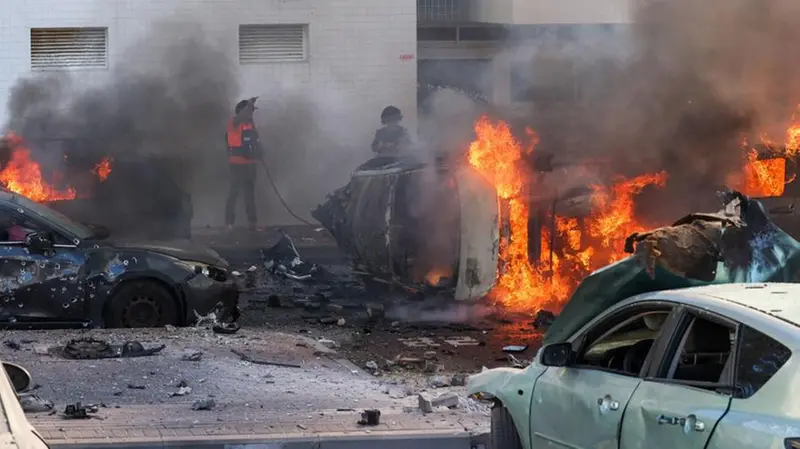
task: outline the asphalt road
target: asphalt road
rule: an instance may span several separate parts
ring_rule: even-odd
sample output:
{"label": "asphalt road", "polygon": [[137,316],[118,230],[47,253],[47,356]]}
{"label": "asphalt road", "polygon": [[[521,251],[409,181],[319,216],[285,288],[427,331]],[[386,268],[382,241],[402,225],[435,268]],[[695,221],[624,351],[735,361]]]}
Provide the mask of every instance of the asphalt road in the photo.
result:
{"label": "asphalt road", "polygon": [[[252,447],[350,447],[434,447],[469,448],[472,437],[488,431],[488,406],[464,397],[464,387],[431,387],[426,377],[375,375],[342,359],[342,354],[320,343],[322,336],[312,333],[295,335],[256,328],[244,328],[236,335],[218,335],[205,328],[188,329],[53,331],[1,331],[0,341],[13,343],[0,345],[0,358],[24,365],[34,376],[34,394],[55,404],[53,410],[30,415],[31,422],[54,447]],[[90,337],[118,344],[134,339],[147,347],[167,345],[163,352],[147,357],[92,360],[67,360],[51,350],[72,339]],[[435,395],[451,393],[459,398],[457,407],[423,415],[419,408],[417,393],[426,391]],[[61,417],[66,405],[78,403],[98,405],[97,420],[68,420]],[[365,408],[382,410],[381,426],[367,429],[356,424]],[[212,411],[192,410],[197,400],[214,400]],[[200,351],[199,360],[187,360],[188,355]]]}
{"label": "asphalt road", "polygon": [[[348,258],[337,249],[332,238],[325,233],[302,227],[287,229],[304,261],[317,264],[331,274],[321,282],[297,282],[277,277],[264,271],[260,251],[274,244],[281,235],[274,230],[246,235],[210,234],[204,242],[216,248],[241,272],[253,266],[258,268],[255,286],[244,287],[242,324],[300,334],[312,333],[333,339],[341,346],[340,351],[361,368],[371,361],[380,364],[402,357],[421,357],[436,351],[436,361],[449,371],[469,373],[478,371],[483,367],[511,366],[515,358],[523,362],[532,358],[542,339],[542,332],[533,327],[534,317],[526,315],[510,315],[490,304],[459,304],[446,298],[412,299],[396,295],[376,296],[363,290],[360,283],[350,275]],[[527,347],[510,355],[502,349],[510,345]],[[271,297],[280,299],[280,307],[271,307],[267,300]],[[342,318],[344,326],[337,324]]]}

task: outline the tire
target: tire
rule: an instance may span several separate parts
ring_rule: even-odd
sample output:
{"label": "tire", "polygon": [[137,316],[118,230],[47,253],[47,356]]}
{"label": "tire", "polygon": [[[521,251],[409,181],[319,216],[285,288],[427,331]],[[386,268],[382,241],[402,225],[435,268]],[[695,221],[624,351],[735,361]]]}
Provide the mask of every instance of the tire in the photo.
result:
{"label": "tire", "polygon": [[511,416],[506,408],[501,405],[497,405],[492,408],[491,421],[491,449],[522,449],[522,445],[516,428]]}
{"label": "tire", "polygon": [[106,321],[107,327],[126,328],[136,328],[163,327],[167,325],[178,325],[178,310],[175,299],[166,288],[153,281],[130,281],[122,284],[119,289],[110,300]]}

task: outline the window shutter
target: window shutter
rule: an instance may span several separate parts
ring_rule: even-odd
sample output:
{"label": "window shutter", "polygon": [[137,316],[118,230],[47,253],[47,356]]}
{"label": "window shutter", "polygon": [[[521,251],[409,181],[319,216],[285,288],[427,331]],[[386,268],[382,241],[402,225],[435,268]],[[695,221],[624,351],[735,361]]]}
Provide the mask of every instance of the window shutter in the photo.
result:
{"label": "window shutter", "polygon": [[66,70],[74,68],[103,69],[108,67],[107,28],[95,27],[91,28],[32,28],[30,32],[30,54],[32,70]]}
{"label": "window shutter", "polygon": [[306,60],[306,25],[277,25],[272,24],[268,25],[239,25],[239,58],[240,64],[257,64],[274,62],[297,61]]}

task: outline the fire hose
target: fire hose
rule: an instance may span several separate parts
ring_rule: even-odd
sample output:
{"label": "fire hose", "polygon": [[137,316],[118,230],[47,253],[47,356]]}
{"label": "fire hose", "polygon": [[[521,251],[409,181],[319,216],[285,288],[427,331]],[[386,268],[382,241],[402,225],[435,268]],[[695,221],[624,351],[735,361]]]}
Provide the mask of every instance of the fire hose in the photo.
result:
{"label": "fire hose", "polygon": [[259,160],[264,170],[268,181],[274,193],[282,205],[289,214],[300,222],[309,226],[317,226],[297,215],[288,205],[283,198],[274,182],[270,172],[266,163],[263,158]]}

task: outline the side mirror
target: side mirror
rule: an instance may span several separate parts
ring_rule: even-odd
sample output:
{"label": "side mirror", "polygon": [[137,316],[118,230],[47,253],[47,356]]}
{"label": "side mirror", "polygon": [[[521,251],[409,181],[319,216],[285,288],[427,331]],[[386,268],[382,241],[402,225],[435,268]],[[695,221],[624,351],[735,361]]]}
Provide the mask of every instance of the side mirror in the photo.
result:
{"label": "side mirror", "polygon": [[50,257],[54,252],[54,239],[49,233],[37,232],[26,235],[26,245],[31,253]]}
{"label": "side mirror", "polygon": [[541,356],[540,360],[542,365],[550,367],[563,367],[571,365],[575,359],[575,352],[573,351],[571,343],[556,343],[544,347],[541,352]]}
{"label": "side mirror", "polygon": [[21,366],[10,362],[3,362],[3,367],[12,385],[17,393],[27,390],[30,386],[32,378],[29,372]]}

